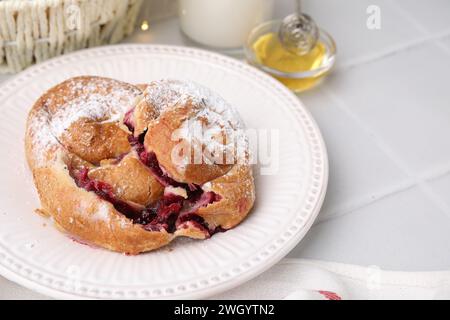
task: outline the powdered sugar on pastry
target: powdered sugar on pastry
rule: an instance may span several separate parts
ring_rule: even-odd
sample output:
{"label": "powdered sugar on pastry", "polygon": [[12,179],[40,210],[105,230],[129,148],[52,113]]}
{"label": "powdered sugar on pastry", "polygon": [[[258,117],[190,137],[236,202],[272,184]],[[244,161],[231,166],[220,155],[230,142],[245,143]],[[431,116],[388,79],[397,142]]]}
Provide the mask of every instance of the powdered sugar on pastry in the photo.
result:
{"label": "powdered sugar on pastry", "polygon": [[[184,106],[189,103],[194,107],[194,113],[187,118],[173,134],[173,138],[188,141],[193,150],[197,150],[204,155],[203,162],[209,164],[218,163],[214,156],[227,154],[233,163],[236,161],[235,156],[242,157],[245,153],[240,150],[248,150],[248,140],[244,131],[245,127],[236,109],[222,98],[221,96],[211,90],[192,81],[170,80],[159,80],[151,83],[144,92],[145,101],[150,105],[160,114],[171,109]],[[187,163],[179,162],[178,170],[183,171],[185,165],[189,163],[190,159],[185,159]]]}
{"label": "powdered sugar on pastry", "polygon": [[[81,77],[69,80],[42,97],[43,108],[40,108],[31,120],[29,124],[29,131],[34,133],[32,138],[33,148],[40,148],[39,154],[45,154],[45,151],[59,144],[59,140],[61,136],[72,124],[81,119],[99,123],[118,122],[126,111],[131,108],[136,98],[140,94],[140,90],[130,85],[117,81],[109,79],[92,77],[88,79]],[[46,159],[38,159],[40,163]]]}
{"label": "powdered sugar on pastry", "polygon": [[32,148],[38,151],[34,152],[35,156],[35,162],[40,165],[46,162],[45,161],[46,151],[56,147],[58,145],[58,141],[52,132],[49,122],[49,116],[47,111],[41,108],[30,121],[28,125],[28,134],[32,141]]}
{"label": "powdered sugar on pastry", "polygon": [[98,209],[93,215],[92,217],[94,220],[98,220],[105,221],[105,222],[109,221],[109,217],[110,213],[109,214],[110,209],[109,205],[108,205],[105,203],[100,203]]}
{"label": "powdered sugar on pastry", "polygon": [[[68,101],[59,107],[51,117],[51,126],[53,134],[57,137],[61,136],[72,124],[82,118],[98,122],[114,122],[119,121],[125,112],[132,106],[136,96],[130,94],[130,90],[125,90],[122,86],[111,87],[111,83],[99,81],[91,81],[86,84],[79,82],[73,82],[73,86],[70,86],[69,96],[76,96],[76,98]],[[107,95],[104,94],[105,91],[109,91]]]}
{"label": "powdered sugar on pastry", "polygon": [[183,105],[189,102],[194,105],[199,106],[198,118],[204,118],[208,119],[210,123],[219,123],[225,126],[230,126],[235,129],[244,127],[243,123],[238,113],[234,107],[224,100],[221,96],[209,89],[192,81],[170,80],[161,80],[152,82],[144,91],[144,95],[146,102],[153,106],[160,113],[169,108],[179,105]]}

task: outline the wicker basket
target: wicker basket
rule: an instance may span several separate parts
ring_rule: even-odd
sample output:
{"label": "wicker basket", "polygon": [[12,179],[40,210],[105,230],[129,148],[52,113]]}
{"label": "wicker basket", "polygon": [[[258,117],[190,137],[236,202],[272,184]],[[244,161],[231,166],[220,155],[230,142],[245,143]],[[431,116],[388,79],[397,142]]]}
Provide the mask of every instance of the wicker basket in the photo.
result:
{"label": "wicker basket", "polygon": [[143,0],[0,0],[0,73],[17,72],[33,64],[55,56],[83,48],[118,42],[133,31],[136,19]]}

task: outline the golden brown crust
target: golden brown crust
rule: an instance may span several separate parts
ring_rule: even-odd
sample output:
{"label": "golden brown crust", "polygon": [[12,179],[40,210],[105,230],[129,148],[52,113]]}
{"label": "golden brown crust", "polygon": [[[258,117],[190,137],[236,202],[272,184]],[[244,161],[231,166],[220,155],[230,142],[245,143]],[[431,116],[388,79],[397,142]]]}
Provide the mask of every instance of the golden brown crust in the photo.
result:
{"label": "golden brown crust", "polygon": [[[195,108],[191,103],[186,104],[166,111],[159,116],[156,121],[151,121],[147,128],[144,145],[145,144],[146,150],[153,151],[156,155],[159,163],[170,176],[177,181],[187,183],[193,183],[201,185],[205,183],[221,176],[231,169],[232,165],[212,164],[205,164],[201,158],[201,163],[195,163],[194,148],[188,146],[182,148],[183,139],[175,138],[174,133],[184,122],[195,114]],[[174,161],[174,152],[178,152],[177,156],[181,159],[179,161],[188,160],[188,164],[182,165],[181,166]],[[181,145],[181,149],[176,147]]]}
{"label": "golden brown crust", "polygon": [[251,167],[244,165],[235,165],[228,173],[214,180],[203,186],[204,191],[212,191],[221,196],[221,200],[199,209],[197,214],[205,219],[208,224],[214,226],[220,226],[225,229],[231,229],[242,221],[251,209],[255,200],[254,182]]}
{"label": "golden brown crust", "polygon": [[101,124],[92,122],[92,120],[84,119],[80,119],[80,120],[72,124],[62,135],[59,140],[67,149],[68,151],[93,164],[98,164],[101,160],[106,159],[115,158],[125,153],[131,152],[130,146],[128,140],[128,133],[121,129],[118,123],[107,123]]}
{"label": "golden brown crust", "polygon": [[[39,98],[29,113],[25,142],[26,155],[42,205],[41,211],[52,216],[57,227],[79,241],[120,252],[135,254],[156,249],[167,244],[176,237],[183,236],[204,240],[215,227],[232,228],[243,220],[250,210],[255,199],[253,178],[250,166],[234,164],[186,164],[181,171],[180,166],[172,162],[171,152],[181,140],[172,139],[172,135],[188,118],[197,117],[202,107],[192,101],[168,109],[163,112],[147,101],[142,91],[149,86],[159,86],[159,83],[135,86],[111,79],[85,76],[70,79],[52,88]],[[134,136],[146,132],[144,144],[147,151],[155,153],[162,168],[173,178],[179,182],[194,183],[203,186],[205,192],[212,191],[221,198],[197,210],[196,214],[204,219],[206,224],[202,226],[193,221],[182,222],[171,234],[163,228],[149,229],[135,222],[117,210],[111,202],[91,191],[87,191],[73,173],[88,169],[87,178],[93,181],[100,181],[109,185],[114,198],[142,209],[160,199],[164,189],[147,167],[141,161],[129,142],[130,131],[121,122],[127,111],[133,106]]]}
{"label": "golden brown crust", "polygon": [[[236,115],[230,113],[231,108],[219,96],[213,96],[208,99],[212,92],[198,85],[174,80],[165,80],[151,82],[146,88],[134,111],[135,129],[135,136],[147,129],[144,143],[146,149],[155,153],[161,166],[169,176],[179,182],[201,184],[210,181],[223,175],[231,169],[233,162],[227,162],[227,145],[231,140],[226,131],[235,131],[240,128],[240,120],[236,119]],[[224,104],[218,106],[214,104]]]}
{"label": "golden brown crust", "polygon": [[116,211],[110,203],[100,199],[93,193],[77,187],[65,168],[65,164],[56,162],[51,168],[37,168],[33,174],[36,186],[45,212],[49,212],[58,226],[64,231],[79,241],[116,251],[132,254],[136,254],[158,248],[170,242],[174,236],[164,231],[158,232],[150,232],[145,230],[139,225],[134,224],[128,219]]}
{"label": "golden brown crust", "polygon": [[136,137],[143,133],[147,128],[149,123],[157,118],[159,115],[155,109],[147,104],[144,99],[143,95],[137,99],[137,102],[133,112],[134,128],[134,134]]}
{"label": "golden brown crust", "polygon": [[126,132],[122,129],[118,120],[123,111],[131,107],[136,99],[141,93],[139,89],[129,84],[115,80],[98,77],[82,76],[66,80],[50,89],[37,100],[29,114],[27,123],[26,142],[27,159],[32,169],[55,159],[55,152],[59,147],[63,147],[83,159],[94,164],[101,160],[116,157],[130,150]]}
{"label": "golden brown crust", "polygon": [[105,182],[112,186],[115,194],[120,200],[132,202],[144,206],[151,204],[158,200],[163,192],[163,188],[153,177],[150,172],[141,161],[140,161],[135,153],[129,153],[117,163],[107,163],[89,171],[89,178]]}

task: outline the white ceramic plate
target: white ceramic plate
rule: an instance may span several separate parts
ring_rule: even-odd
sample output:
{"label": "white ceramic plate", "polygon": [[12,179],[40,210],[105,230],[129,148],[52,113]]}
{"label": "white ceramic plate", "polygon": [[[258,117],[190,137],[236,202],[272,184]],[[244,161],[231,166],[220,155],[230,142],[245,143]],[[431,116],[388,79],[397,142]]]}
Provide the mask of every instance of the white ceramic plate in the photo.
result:
{"label": "white ceramic plate", "polygon": [[[244,63],[210,52],[189,48],[148,45],[125,45],[86,50],[54,59],[23,72],[0,88],[0,125],[2,154],[0,161],[0,274],[29,288],[57,298],[195,298],[208,297],[241,284],[269,268],[289,252],[304,236],[315,219],[323,200],[327,184],[328,166],[325,147],[315,122],[297,98],[277,81]],[[256,206],[246,220],[233,230],[218,234],[205,241],[178,241],[168,248],[137,256],[127,256],[99,249],[95,249],[75,243],[55,229],[50,222],[34,213],[39,203],[24,157],[23,142],[27,113],[34,102],[45,90],[70,77],[78,75],[97,75],[115,78],[133,83],[143,83],[162,78],[176,78],[193,80],[216,91],[237,107],[248,128],[279,130],[279,165],[276,174],[260,176],[258,166],[255,171],[257,198]]]}

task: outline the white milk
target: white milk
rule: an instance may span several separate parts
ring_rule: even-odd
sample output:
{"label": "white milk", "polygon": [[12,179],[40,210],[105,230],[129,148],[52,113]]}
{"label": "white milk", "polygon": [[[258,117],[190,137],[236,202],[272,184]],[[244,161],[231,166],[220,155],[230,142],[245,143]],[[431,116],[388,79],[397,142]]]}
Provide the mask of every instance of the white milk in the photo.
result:
{"label": "white milk", "polygon": [[255,26],[272,18],[275,0],[179,0],[179,12],[181,28],[186,35],[197,42],[208,46],[220,48],[236,48],[243,45],[249,33]]}

